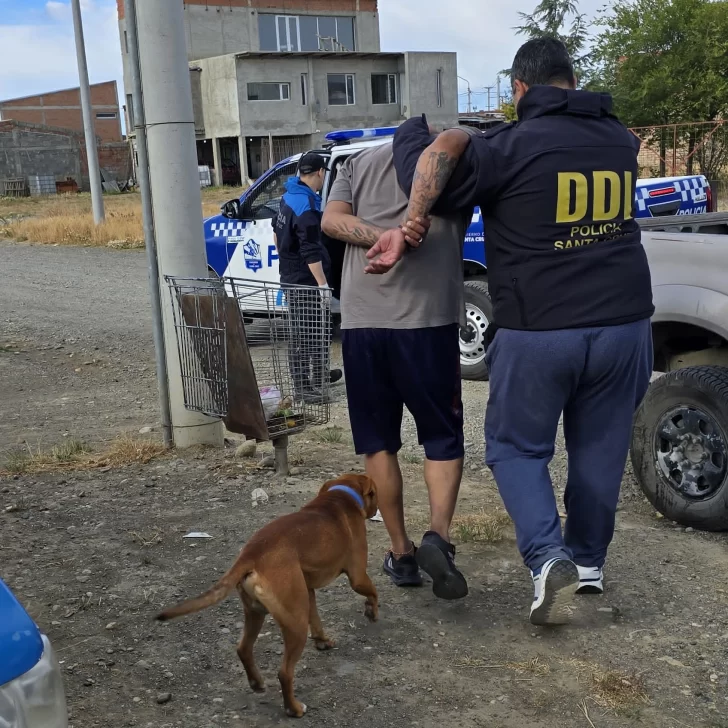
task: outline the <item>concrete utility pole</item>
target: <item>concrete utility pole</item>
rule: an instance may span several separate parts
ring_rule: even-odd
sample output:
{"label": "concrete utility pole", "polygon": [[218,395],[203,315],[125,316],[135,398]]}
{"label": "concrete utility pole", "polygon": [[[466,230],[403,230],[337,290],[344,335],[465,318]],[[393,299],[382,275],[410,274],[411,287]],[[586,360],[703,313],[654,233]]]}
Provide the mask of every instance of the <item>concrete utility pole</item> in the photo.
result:
{"label": "concrete utility pole", "polygon": [[160,281],[154,223],[148,160],[147,133],[144,118],[143,100],[139,62],[136,16],[136,0],[124,0],[124,10],[132,84],[132,105],[130,118],[135,134],[138,159],[137,178],[142,204],[142,213],[148,268],[148,275],[152,310],[153,332],[156,360],[156,370],[164,446],[170,448],[173,444],[167,369],[167,357],[165,345]]}
{"label": "concrete utility pole", "polygon": [[496,79],[496,111],[500,111],[501,107],[501,76],[499,72]]}
{"label": "concrete utility pole", "polygon": [[[206,278],[207,274],[191,87],[184,30],[183,3],[166,0],[143,0],[136,8],[138,42],[154,225],[160,274],[194,278]],[[179,447],[206,444],[223,446],[223,430],[221,421],[185,409],[176,339],[170,296],[165,289],[162,296],[165,349],[171,354],[167,359],[170,404],[174,442]]]}
{"label": "concrete utility pole", "polygon": [[80,0],[71,0],[79,75],[81,103],[89,177],[94,223],[98,225],[103,222],[105,218],[102,188],[92,108],[82,20],[80,4]]}

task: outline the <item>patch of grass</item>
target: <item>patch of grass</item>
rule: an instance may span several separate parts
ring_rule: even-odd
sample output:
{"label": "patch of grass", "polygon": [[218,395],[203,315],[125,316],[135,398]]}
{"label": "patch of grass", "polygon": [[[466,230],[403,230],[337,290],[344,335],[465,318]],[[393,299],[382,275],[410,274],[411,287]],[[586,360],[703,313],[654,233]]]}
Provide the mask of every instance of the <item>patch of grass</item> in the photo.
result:
{"label": "patch of grass", "polygon": [[345,438],[345,430],[338,426],[333,426],[315,431],[314,436],[321,442],[331,444],[340,444],[344,442]]}
{"label": "patch of grass", "polygon": [[[16,198],[0,198],[0,236],[20,241],[52,244],[119,248],[142,248],[144,244],[140,195],[136,193],[104,194],[106,221],[95,227],[92,216],[90,193],[81,193],[40,197]],[[208,188],[201,191],[201,198],[203,218],[219,214],[221,204],[230,199],[240,196],[245,188],[232,188]]]}
{"label": "patch of grass", "polygon": [[456,539],[462,543],[472,542],[477,543],[497,543],[503,541],[506,536],[506,532],[512,523],[510,518],[505,511],[498,509],[493,511],[482,510],[475,514],[456,516],[453,520],[451,529]]}
{"label": "patch of grass", "polygon": [[564,663],[568,666],[577,671],[579,682],[586,685],[589,689],[591,694],[590,699],[598,706],[604,709],[615,711],[624,711],[642,705],[648,705],[650,701],[641,679],[638,675],[624,673],[611,669],[605,669],[600,666],[579,660],[573,659]]}
{"label": "patch of grass", "polygon": [[107,444],[103,450],[94,451],[82,441],[70,439],[47,450],[38,446],[35,450],[27,444],[25,449],[12,452],[7,455],[3,466],[0,470],[0,475],[26,474],[72,470],[83,470],[104,467],[117,467],[132,463],[146,463],[165,452],[164,446],[160,443],[148,440],[138,440],[128,437],[121,437]]}

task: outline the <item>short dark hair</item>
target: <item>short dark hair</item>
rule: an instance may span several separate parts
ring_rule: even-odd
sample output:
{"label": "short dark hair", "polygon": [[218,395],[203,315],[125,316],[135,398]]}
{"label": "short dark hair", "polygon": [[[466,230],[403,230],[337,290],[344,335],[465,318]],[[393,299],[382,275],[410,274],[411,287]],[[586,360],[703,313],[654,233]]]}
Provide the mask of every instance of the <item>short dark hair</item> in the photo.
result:
{"label": "short dark hair", "polygon": [[516,53],[511,70],[511,80],[512,86],[518,79],[529,86],[538,85],[549,85],[561,82],[571,85],[575,78],[573,64],[565,44],[559,38],[545,36],[532,39],[523,44]]}

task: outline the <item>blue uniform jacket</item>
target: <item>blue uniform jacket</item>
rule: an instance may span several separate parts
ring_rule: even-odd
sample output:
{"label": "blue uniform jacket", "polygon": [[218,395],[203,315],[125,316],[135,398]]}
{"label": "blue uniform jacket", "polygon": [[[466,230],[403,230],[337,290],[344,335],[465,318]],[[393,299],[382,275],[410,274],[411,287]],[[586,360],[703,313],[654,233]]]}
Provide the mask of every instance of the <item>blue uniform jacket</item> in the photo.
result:
{"label": "blue uniform jacket", "polygon": [[328,281],[331,266],[329,253],[322,240],[321,227],[321,197],[296,177],[291,177],[286,184],[286,190],[281,202],[280,210],[274,224],[277,242],[281,283],[288,284],[317,286],[317,283],[309,268],[310,264],[321,263]]}

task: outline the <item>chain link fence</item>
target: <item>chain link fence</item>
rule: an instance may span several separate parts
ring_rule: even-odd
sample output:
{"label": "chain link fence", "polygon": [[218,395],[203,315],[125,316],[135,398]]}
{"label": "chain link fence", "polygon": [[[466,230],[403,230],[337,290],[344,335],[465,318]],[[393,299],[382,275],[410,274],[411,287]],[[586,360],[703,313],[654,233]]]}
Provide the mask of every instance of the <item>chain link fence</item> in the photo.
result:
{"label": "chain link fence", "polygon": [[702,174],[709,180],[718,204],[718,211],[728,211],[728,123],[720,119],[716,121],[632,128],[631,131],[640,139],[642,144],[639,156],[639,177],[644,178]]}

